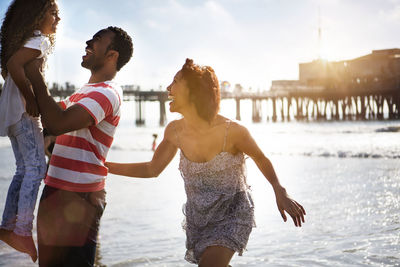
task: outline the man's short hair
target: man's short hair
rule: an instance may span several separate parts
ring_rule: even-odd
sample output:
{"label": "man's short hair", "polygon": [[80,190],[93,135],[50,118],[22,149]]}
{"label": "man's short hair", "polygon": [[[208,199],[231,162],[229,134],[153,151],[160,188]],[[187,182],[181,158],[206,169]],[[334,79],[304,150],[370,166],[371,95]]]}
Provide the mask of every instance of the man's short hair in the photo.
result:
{"label": "man's short hair", "polygon": [[119,55],[116,68],[118,72],[128,61],[129,61],[132,56],[133,52],[133,45],[131,37],[127,34],[127,32],[120,28],[118,27],[110,26],[106,29],[112,31],[115,35],[113,40],[108,49],[111,49],[116,51],[120,54]]}

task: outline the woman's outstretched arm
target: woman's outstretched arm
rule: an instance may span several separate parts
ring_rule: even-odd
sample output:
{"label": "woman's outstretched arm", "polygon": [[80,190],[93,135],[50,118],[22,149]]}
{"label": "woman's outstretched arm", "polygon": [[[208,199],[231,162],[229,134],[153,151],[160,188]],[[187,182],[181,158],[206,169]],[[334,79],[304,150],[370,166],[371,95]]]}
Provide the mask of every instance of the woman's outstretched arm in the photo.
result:
{"label": "woman's outstretched arm", "polygon": [[272,186],[275,193],[277,205],[279,211],[284,221],[287,222],[285,211],[291,216],[295,225],[301,227],[301,224],[305,222],[304,217],[306,213],[304,208],[287,194],[286,189],[281,185],[271,162],[262,152],[246,128],[235,123],[231,131],[231,139],[236,149],[248,155],[253,159],[257,166]]}
{"label": "woman's outstretched arm", "polygon": [[148,178],[157,177],[161,173],[174,157],[177,151],[177,147],[174,142],[175,134],[173,127],[173,121],[165,128],[164,137],[162,141],[159,145],[154,153],[152,160],[148,162],[134,163],[124,163],[106,162],[105,165],[109,170],[109,172],[114,174],[132,177],[143,178]]}

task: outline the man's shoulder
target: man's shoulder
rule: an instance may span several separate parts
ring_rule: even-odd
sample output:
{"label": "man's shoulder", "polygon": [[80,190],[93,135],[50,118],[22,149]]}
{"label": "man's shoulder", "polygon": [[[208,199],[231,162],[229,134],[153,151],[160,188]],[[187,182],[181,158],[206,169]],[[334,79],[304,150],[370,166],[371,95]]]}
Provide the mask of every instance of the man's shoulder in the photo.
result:
{"label": "man's shoulder", "polygon": [[112,81],[103,81],[105,82],[93,83],[87,83],[82,86],[81,89],[94,90],[109,90],[122,91],[122,88],[116,83]]}
{"label": "man's shoulder", "polygon": [[103,82],[90,84],[86,84],[78,91],[75,93],[82,94],[90,94],[90,92],[96,92],[100,93],[111,100],[112,101],[118,101],[120,105],[121,104],[122,98],[122,89],[117,83],[110,81],[106,81],[108,82]]}

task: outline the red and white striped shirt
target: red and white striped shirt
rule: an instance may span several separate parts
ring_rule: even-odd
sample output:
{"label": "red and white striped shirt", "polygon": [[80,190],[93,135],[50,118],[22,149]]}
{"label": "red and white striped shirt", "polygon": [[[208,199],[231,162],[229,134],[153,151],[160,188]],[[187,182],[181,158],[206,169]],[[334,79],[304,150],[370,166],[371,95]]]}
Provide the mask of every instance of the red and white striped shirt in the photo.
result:
{"label": "red and white striped shirt", "polygon": [[122,89],[112,81],[108,81],[100,83],[83,85],[83,87],[61,103],[64,109],[76,104],[80,105],[88,111],[95,121],[95,125],[74,131],[58,136],[54,148],[50,162],[49,170],[45,179],[45,184],[57,188],[69,191],[80,192],[92,192],[104,189],[105,179],[108,171],[104,164],[108,152],[112,144],[114,135],[120,119],[122,95]]}

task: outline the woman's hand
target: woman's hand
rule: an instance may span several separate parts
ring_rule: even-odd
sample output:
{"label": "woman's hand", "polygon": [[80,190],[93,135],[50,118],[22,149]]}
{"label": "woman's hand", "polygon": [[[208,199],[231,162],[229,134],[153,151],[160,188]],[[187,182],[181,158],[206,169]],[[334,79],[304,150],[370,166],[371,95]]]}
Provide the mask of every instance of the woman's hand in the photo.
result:
{"label": "woman's hand", "polygon": [[305,209],[304,209],[302,205],[301,205],[289,196],[284,188],[280,188],[280,189],[275,190],[276,200],[277,206],[280,213],[282,217],[285,222],[287,221],[287,217],[286,216],[285,211],[291,216],[296,227],[301,227],[301,224],[305,222],[304,215],[306,215]]}

